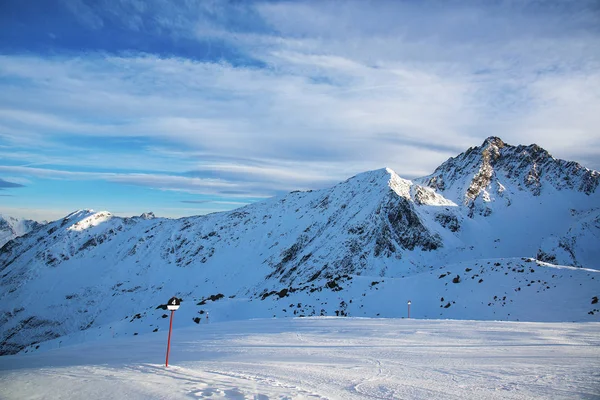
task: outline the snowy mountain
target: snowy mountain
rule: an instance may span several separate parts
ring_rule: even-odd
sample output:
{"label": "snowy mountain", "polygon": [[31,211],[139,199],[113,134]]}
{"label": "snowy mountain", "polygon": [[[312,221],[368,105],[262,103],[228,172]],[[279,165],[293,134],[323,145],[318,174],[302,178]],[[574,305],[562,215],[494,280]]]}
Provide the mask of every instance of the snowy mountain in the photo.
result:
{"label": "snowy mountain", "polygon": [[401,178],[389,168],[362,173],[326,190],[290,193],[229,212],[173,220],[154,217],[150,212],[134,218],[119,218],[108,212],[78,211],[6,244],[0,251],[0,352],[7,354],[64,342],[88,340],[105,335],[131,335],[164,329],[164,302],[174,294],[183,300],[177,318],[187,324],[203,323],[210,311],[210,321],[271,317],[323,315],[405,317],[408,298],[412,301],[411,317],[495,320],[560,321],[599,321],[600,223],[599,173],[574,163],[555,159],[538,146],[509,146],[497,138],[488,138],[483,144],[443,163],[432,175],[412,181]]}
{"label": "snowy mountain", "polygon": [[600,247],[600,202],[597,189],[600,181],[600,173],[583,167],[575,162],[555,159],[545,150],[536,145],[524,146],[510,146],[497,137],[490,137],[479,147],[472,148],[456,157],[445,161],[432,175],[415,180],[434,189],[453,201],[468,209],[467,216],[472,219],[476,216],[491,217],[486,220],[504,234],[509,233],[507,239],[513,238],[511,246],[519,250],[520,255],[526,250],[521,244],[529,246],[533,238],[538,244],[537,258],[543,261],[567,265],[594,267],[599,265]]}
{"label": "snowy mountain", "polygon": [[8,216],[0,215],[0,248],[9,241],[19,236],[22,236],[31,231],[43,225],[33,220],[20,219]]}

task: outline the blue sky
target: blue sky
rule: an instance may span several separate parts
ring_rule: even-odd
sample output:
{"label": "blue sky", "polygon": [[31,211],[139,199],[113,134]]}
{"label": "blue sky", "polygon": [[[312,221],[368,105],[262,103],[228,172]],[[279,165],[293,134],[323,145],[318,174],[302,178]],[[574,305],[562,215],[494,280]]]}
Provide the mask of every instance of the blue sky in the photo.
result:
{"label": "blue sky", "polygon": [[298,1],[46,0],[5,0],[0,3],[0,213],[36,219],[57,219],[76,209],[91,208],[129,216],[152,210],[158,216],[177,217],[226,210],[288,191],[328,187],[359,172],[388,166],[407,179],[428,174],[440,163],[495,134],[510,144],[540,144],[556,157],[577,161],[589,168],[600,170],[600,4],[596,1]]}

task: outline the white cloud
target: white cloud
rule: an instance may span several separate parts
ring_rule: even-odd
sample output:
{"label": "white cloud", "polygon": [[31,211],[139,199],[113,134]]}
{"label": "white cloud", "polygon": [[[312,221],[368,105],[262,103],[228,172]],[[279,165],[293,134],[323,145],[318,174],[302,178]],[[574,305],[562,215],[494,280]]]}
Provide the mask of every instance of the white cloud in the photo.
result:
{"label": "white cloud", "polygon": [[112,182],[149,187],[161,190],[172,190],[190,193],[219,195],[226,192],[233,197],[268,197],[263,193],[254,192],[252,186],[244,183],[227,181],[220,179],[203,178],[156,174],[136,173],[90,172],[70,171],[46,168],[14,166],[0,166],[0,172],[4,172],[39,178],[69,180],[102,180]]}
{"label": "white cloud", "polygon": [[[353,149],[362,148],[379,133],[405,131],[404,136],[421,137],[414,127],[448,119],[448,114],[454,114],[465,91],[461,83],[445,82],[438,77],[416,72],[409,74],[398,69],[375,69],[362,66],[352,77],[354,84],[342,86],[315,83],[308,77],[276,73],[272,71],[201,63],[178,59],[164,60],[148,56],[129,58],[92,59],[87,65],[65,63],[74,69],[73,76],[87,76],[79,79],[53,79],[54,64],[63,60],[48,60],[49,68],[39,65],[37,75],[20,72],[20,77],[29,79],[33,82],[44,81],[45,85],[37,90],[38,111],[3,110],[2,121],[37,132],[43,129],[55,133],[59,131],[75,135],[151,137],[196,148],[207,148],[219,153],[241,156],[249,151],[256,152],[256,156],[297,160],[310,158],[312,152],[320,159],[349,159]],[[97,72],[99,65],[117,63],[121,66],[103,81],[104,69]],[[6,95],[14,99],[13,104],[25,103],[30,96],[11,93]],[[148,93],[137,94],[129,79],[129,74],[138,76],[133,86],[145,87]],[[70,94],[51,101],[58,91]],[[385,160],[374,160],[376,167],[384,166]],[[154,82],[161,80],[171,82],[173,87]],[[429,130],[449,129],[441,125]],[[423,120],[415,119],[417,110]],[[28,57],[20,60],[27,65]],[[97,124],[91,117],[102,121]]]}
{"label": "white cloud", "polygon": [[596,128],[600,126],[600,72],[593,74],[575,74],[568,76],[543,76],[530,87],[536,101],[535,109],[523,119],[521,123],[515,127],[515,137],[530,142],[534,142],[542,138],[553,145],[553,149],[548,149],[553,155],[561,158],[590,159],[595,158],[596,163],[595,167],[598,168],[600,139],[600,131]]}

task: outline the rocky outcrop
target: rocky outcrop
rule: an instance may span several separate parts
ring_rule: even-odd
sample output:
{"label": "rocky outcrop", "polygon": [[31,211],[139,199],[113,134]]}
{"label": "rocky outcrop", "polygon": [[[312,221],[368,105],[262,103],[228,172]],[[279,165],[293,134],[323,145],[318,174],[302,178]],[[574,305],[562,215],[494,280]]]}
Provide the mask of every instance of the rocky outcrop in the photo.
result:
{"label": "rocky outcrop", "polygon": [[433,174],[415,181],[436,190],[451,200],[470,208],[470,215],[489,215],[493,210],[484,204],[500,200],[508,207],[512,203],[511,196],[506,189],[511,188],[510,192],[527,192],[534,196],[539,196],[545,191],[561,191],[568,190],[591,195],[596,192],[600,179],[600,173],[586,168],[575,162],[556,159],[545,150],[535,144],[527,146],[514,146],[507,144],[497,137],[488,137],[480,147],[471,148],[457,157],[451,158],[438,167]]}

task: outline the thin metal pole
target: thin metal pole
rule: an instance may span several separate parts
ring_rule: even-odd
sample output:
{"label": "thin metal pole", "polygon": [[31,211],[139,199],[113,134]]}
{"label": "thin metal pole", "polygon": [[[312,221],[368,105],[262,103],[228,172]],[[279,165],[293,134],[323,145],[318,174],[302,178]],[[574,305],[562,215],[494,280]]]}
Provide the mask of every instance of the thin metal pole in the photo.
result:
{"label": "thin metal pole", "polygon": [[171,312],[170,321],[170,325],[168,339],[168,343],[166,355],[166,359],[165,366],[168,367],[169,354],[170,350],[170,343],[171,337],[172,325],[174,313],[173,309]]}
{"label": "thin metal pole", "polygon": [[408,319],[410,319],[410,304],[408,304]]}

